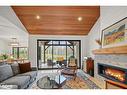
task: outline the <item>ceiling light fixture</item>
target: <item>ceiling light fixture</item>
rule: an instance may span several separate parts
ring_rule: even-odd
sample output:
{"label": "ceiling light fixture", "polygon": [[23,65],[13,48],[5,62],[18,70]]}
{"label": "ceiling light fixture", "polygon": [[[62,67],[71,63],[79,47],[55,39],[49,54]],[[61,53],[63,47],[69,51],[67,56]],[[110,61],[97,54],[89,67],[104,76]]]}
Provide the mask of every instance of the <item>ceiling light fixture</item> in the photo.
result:
{"label": "ceiling light fixture", "polygon": [[38,16],[37,14],[36,19],[38,19],[39,21],[40,17],[39,14]]}
{"label": "ceiling light fixture", "polygon": [[82,21],[83,18],[82,17],[78,17],[78,21]]}
{"label": "ceiling light fixture", "polygon": [[17,38],[11,38],[10,46],[19,46],[19,41],[18,43]]}

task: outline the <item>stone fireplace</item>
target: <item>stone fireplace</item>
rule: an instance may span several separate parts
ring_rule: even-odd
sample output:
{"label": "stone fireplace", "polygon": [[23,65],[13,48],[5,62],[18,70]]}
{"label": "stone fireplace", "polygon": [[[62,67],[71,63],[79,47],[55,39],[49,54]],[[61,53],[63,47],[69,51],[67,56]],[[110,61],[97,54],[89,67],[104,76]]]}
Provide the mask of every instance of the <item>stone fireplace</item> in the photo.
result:
{"label": "stone fireplace", "polygon": [[119,82],[125,84],[127,84],[127,69],[122,68],[110,65],[109,65],[98,63],[98,74],[101,76],[113,81]]}
{"label": "stone fireplace", "polygon": [[127,55],[122,54],[120,55],[121,54],[117,55],[113,54],[109,55],[104,55],[100,54],[102,55],[95,55],[94,62],[94,73],[95,77],[93,77],[97,80],[97,84],[98,83],[100,87],[105,89],[106,85],[106,80],[111,80],[119,83],[126,84],[127,86]]}

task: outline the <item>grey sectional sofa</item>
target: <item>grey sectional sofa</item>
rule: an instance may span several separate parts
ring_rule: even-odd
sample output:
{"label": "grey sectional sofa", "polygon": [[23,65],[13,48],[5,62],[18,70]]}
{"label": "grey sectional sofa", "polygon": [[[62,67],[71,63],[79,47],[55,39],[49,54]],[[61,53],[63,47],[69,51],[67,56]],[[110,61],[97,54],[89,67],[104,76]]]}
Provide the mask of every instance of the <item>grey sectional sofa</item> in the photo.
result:
{"label": "grey sectional sofa", "polygon": [[8,64],[6,64],[0,65],[0,84],[5,85],[15,85],[12,87],[19,89],[23,89],[28,88],[31,83],[35,80],[37,75],[37,71],[32,71],[20,74],[20,70],[18,64],[19,63],[15,63],[10,65]]}

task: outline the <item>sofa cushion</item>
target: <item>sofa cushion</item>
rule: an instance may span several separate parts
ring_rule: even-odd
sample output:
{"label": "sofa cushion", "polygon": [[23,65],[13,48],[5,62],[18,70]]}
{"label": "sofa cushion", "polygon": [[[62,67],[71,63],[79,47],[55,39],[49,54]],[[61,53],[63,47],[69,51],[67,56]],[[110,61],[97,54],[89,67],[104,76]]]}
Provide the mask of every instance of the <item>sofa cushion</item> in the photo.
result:
{"label": "sofa cushion", "polygon": [[21,63],[19,64],[20,72],[21,73],[25,73],[31,71],[31,66],[30,62],[26,63]]}
{"label": "sofa cushion", "polygon": [[20,73],[19,65],[16,61],[16,63],[11,64],[12,70],[14,75],[16,75]]}
{"label": "sofa cushion", "polygon": [[5,80],[13,76],[13,72],[11,66],[7,64],[3,65],[1,65],[0,68],[0,82]]}
{"label": "sofa cushion", "polygon": [[32,71],[28,72],[25,73],[19,75],[23,76],[30,76],[30,78],[35,78],[37,75],[37,71]]}
{"label": "sofa cushion", "polygon": [[4,62],[0,62],[0,66],[3,65],[7,64]]}
{"label": "sofa cushion", "polygon": [[16,76],[12,77],[2,82],[3,83],[10,85],[16,85],[19,86],[17,87],[21,89],[22,88],[26,88],[28,85],[30,80],[30,76]]}

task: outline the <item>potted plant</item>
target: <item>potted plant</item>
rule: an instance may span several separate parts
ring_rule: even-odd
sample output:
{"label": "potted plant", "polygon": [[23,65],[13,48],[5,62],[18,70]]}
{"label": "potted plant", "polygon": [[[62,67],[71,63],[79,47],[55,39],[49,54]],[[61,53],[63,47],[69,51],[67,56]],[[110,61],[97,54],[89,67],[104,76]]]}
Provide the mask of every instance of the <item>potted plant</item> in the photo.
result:
{"label": "potted plant", "polygon": [[3,60],[4,60],[8,59],[8,55],[6,54],[2,54],[2,56]]}

